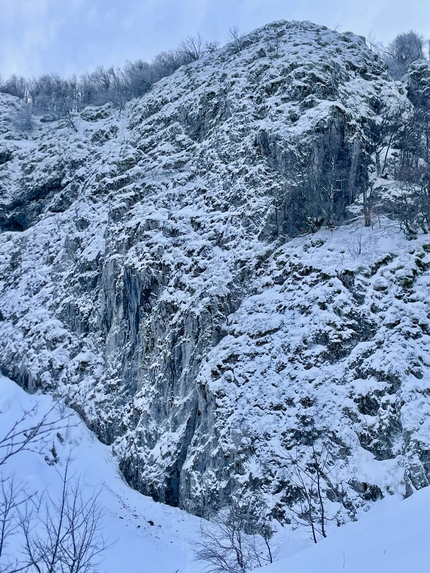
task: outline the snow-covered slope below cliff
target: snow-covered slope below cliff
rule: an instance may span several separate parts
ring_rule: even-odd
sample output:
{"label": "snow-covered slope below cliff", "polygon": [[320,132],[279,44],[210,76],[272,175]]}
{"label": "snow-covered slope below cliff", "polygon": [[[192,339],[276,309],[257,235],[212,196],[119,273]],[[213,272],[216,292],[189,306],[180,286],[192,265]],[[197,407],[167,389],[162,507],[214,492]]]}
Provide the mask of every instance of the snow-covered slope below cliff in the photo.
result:
{"label": "snow-covered slope below cliff", "polygon": [[312,573],[323,573],[402,573],[406,571],[423,572],[427,570],[430,554],[427,534],[430,523],[428,509],[430,501],[430,488],[426,487],[406,500],[394,496],[377,503],[368,513],[360,517],[357,523],[348,524],[334,532],[330,537],[319,544],[298,552],[269,566],[255,570],[259,573]]}
{"label": "snow-covered slope below cliff", "polygon": [[329,509],[341,521],[388,492],[408,493],[427,484],[430,469],[426,414],[428,407],[428,246],[424,237],[408,244],[388,222],[364,231],[361,223],[305,238],[297,237],[316,217],[292,192],[301,176],[296,163],[309,148],[337,199],[328,223],[340,223],[348,217],[347,206],[358,199],[367,182],[367,170],[382,109],[409,105],[400,87],[388,77],[380,60],[368,50],[363,39],[352,34],[340,34],[309,23],[278,22],[249,34],[239,47],[231,45],[175,72],[152,87],[150,92],[121,111],[110,107],[84,109],[74,120],[74,128],[66,121],[47,122],[33,117],[33,131],[22,132],[22,104],[8,95],[0,98],[0,371],[30,390],[55,391],[66,398],[105,442],[113,445],[128,483],[157,499],[205,515],[237,497],[250,506],[262,503],[281,521],[294,520],[301,497],[290,456],[306,466],[313,448],[319,448],[330,464],[323,487]]}
{"label": "snow-covered slope below cliff", "polygon": [[[33,427],[48,413],[47,422],[56,422],[52,432],[44,436],[43,442],[27,451],[23,451],[10,458],[0,469],[1,479],[9,480],[13,477],[16,487],[23,487],[27,496],[44,493],[50,497],[52,504],[58,504],[61,498],[62,479],[68,463],[69,486],[71,490],[79,482],[79,491],[85,503],[96,495],[101,517],[98,523],[98,536],[102,536],[107,548],[92,561],[92,565],[100,564],[97,570],[104,573],[176,573],[198,573],[203,570],[203,565],[195,562],[193,558],[193,543],[199,535],[200,519],[179,510],[155,502],[131,489],[120,476],[117,465],[109,448],[101,444],[76,415],[70,412],[52,410],[54,403],[51,398],[44,396],[29,396],[14,383],[0,376],[0,440],[4,437],[25,411],[28,415],[19,428]],[[8,562],[21,561],[25,559],[22,547],[23,540],[19,528],[15,529],[7,539],[6,546],[0,556],[0,569],[6,571]],[[13,525],[14,516],[10,514],[7,526]],[[3,507],[0,492],[0,507]]]}

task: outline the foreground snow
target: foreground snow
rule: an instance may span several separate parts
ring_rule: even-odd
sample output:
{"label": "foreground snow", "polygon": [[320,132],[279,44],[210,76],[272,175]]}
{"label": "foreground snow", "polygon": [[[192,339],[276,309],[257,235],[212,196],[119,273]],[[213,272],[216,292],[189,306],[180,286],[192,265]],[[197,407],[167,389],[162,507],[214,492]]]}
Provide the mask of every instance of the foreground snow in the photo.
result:
{"label": "foreground snow", "polygon": [[428,487],[416,492],[410,498],[403,500],[398,496],[393,496],[376,503],[374,507],[360,518],[358,522],[348,524],[333,532],[329,538],[270,566],[259,569],[258,573],[402,573],[409,572],[418,573],[428,571],[430,559],[430,548],[428,542],[428,533],[430,529],[430,488]]}

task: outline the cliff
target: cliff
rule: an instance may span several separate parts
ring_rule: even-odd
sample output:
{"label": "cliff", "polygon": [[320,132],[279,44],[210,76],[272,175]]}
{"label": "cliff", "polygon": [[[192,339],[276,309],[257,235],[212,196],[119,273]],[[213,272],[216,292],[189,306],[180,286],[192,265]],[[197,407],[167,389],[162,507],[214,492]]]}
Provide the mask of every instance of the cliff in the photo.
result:
{"label": "cliff", "polygon": [[121,110],[109,106],[85,109],[70,120],[32,117],[23,123],[27,111],[18,99],[0,93],[0,370],[30,391],[41,389],[66,398],[104,442],[113,445],[126,480],[141,491],[163,502],[203,515],[238,496],[248,503],[263,503],[281,520],[291,520],[290,508],[301,501],[294,462],[306,465],[317,448],[327,459],[323,488],[331,512],[341,520],[354,516],[357,507],[395,491],[407,494],[428,483],[430,472],[428,417],[428,274],[430,245],[423,236],[409,243],[385,219],[375,228],[363,229],[356,206],[366,186],[383,110],[410,105],[401,86],[390,79],[382,63],[359,36],[334,32],[311,23],[278,22],[257,30],[241,40],[180,69]]}

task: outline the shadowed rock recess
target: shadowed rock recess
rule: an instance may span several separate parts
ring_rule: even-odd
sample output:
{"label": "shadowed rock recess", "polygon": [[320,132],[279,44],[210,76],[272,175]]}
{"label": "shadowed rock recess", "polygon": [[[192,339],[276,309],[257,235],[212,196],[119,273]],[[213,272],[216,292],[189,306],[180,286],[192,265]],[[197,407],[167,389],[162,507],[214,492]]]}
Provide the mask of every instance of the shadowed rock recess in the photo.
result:
{"label": "shadowed rock recess", "polygon": [[287,522],[300,498],[292,455],[306,464],[314,446],[323,447],[329,458],[322,485],[328,504],[340,520],[352,517],[358,508],[392,491],[407,493],[429,483],[430,453],[426,347],[430,330],[426,308],[429,249],[422,241],[388,253],[376,244],[366,251],[362,238],[349,246],[339,230],[303,237],[303,232],[347,221],[349,208],[365,187],[379,109],[408,101],[360,36],[337,33],[311,23],[278,22],[260,29],[157,82],[144,97],[130,101],[122,112],[109,105],[85,109],[75,120],[76,132],[63,120],[44,122],[33,116],[31,130],[21,130],[23,109],[20,100],[0,93],[0,370],[30,391],[41,389],[65,397],[104,442],[113,445],[126,481],[155,499],[205,515],[236,498],[247,504],[264,502],[272,515]]}

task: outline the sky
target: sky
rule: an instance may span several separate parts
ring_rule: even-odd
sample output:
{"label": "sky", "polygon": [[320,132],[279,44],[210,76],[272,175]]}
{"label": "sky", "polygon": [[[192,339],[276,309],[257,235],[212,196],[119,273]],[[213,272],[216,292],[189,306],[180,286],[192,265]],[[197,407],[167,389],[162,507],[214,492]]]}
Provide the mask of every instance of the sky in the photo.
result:
{"label": "sky", "polygon": [[93,70],[98,66],[122,66],[126,60],[141,60],[149,61],[161,51],[175,48],[183,38],[200,34],[205,40],[227,42],[230,28],[236,28],[241,32],[246,33],[275,20],[309,20],[343,32],[350,31],[388,44],[398,33],[416,30],[428,40],[430,36],[430,1],[423,0],[276,0],[0,0],[0,76],[4,79],[14,74],[30,77],[36,77],[46,73],[57,73],[64,77]]}

